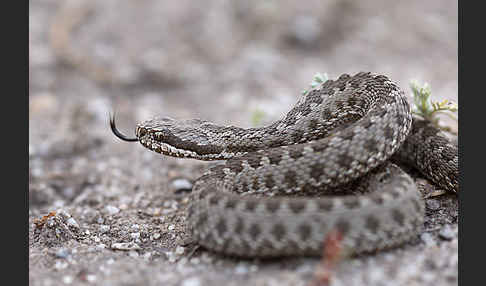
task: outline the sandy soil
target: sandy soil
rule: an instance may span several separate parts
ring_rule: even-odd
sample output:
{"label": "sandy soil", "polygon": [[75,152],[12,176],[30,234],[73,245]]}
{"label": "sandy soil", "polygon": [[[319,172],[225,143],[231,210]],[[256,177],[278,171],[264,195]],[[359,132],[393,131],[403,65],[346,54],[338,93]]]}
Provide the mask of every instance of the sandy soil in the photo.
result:
{"label": "sandy soil", "polygon": [[[409,81],[413,79],[430,83],[434,98],[457,101],[457,1],[305,1],[305,7],[298,1],[191,1],[186,0],[172,1],[85,1],[31,0],[30,4],[29,163],[29,285],[310,285],[321,265],[317,258],[289,258],[267,261],[226,258],[185,243],[187,239],[182,213],[187,205],[191,184],[210,163],[164,157],[148,151],[138,144],[122,142],[112,135],[108,125],[108,111],[116,110],[118,127],[129,135],[138,122],[154,115],[203,119],[246,127],[266,124],[287,112],[316,72],[326,72],[331,79],[348,72],[371,71],[385,74],[393,79],[410,95]],[[418,176],[417,181],[426,196],[427,215],[423,234],[415,240],[397,249],[360,257],[343,259],[332,272],[332,285],[458,285],[458,200],[455,194],[432,195],[441,191]],[[445,120],[445,124],[454,126],[454,122]]]}

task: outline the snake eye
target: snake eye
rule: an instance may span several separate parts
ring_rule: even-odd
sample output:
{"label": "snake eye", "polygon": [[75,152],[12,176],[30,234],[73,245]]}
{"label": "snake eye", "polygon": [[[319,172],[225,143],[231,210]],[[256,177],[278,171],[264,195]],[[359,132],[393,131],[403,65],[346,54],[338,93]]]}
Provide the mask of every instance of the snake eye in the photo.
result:
{"label": "snake eye", "polygon": [[160,132],[156,132],[155,135],[155,139],[161,142],[164,141],[164,131]]}

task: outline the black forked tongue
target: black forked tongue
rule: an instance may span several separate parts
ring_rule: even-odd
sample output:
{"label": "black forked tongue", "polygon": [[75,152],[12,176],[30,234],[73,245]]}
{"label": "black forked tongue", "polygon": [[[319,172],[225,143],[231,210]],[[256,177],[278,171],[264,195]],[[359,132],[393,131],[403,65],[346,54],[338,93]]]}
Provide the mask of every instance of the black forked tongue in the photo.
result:
{"label": "black forked tongue", "polygon": [[124,141],[133,142],[138,141],[138,138],[134,137],[130,138],[120,132],[116,127],[115,123],[115,119],[114,115],[110,113],[110,125],[111,129],[115,136],[116,136],[122,140]]}

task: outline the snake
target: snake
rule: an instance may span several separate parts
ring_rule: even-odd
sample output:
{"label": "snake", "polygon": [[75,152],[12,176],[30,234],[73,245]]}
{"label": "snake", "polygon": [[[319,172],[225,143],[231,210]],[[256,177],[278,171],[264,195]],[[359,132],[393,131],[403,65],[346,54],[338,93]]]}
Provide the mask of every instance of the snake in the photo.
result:
{"label": "snake", "polygon": [[210,161],[220,160],[194,182],[189,203],[185,213],[187,227],[192,240],[210,251],[236,257],[261,258],[287,256],[321,256],[331,234],[339,234],[339,244],[351,255],[374,252],[399,246],[418,236],[424,228],[425,206],[424,199],[414,181],[404,167],[417,170],[439,188],[458,193],[458,148],[439,129],[423,118],[413,115],[405,94],[397,84],[384,75],[368,72],[360,72],[354,75],[345,74],[321,83],[302,95],[292,109],[279,120],[262,127],[245,128],[219,125],[200,119],[177,119],[157,116],[137,124],[134,137],[128,137],[116,129],[114,117],[110,117],[111,129],[116,136],[125,141],[137,141],[150,150],[169,156]]}

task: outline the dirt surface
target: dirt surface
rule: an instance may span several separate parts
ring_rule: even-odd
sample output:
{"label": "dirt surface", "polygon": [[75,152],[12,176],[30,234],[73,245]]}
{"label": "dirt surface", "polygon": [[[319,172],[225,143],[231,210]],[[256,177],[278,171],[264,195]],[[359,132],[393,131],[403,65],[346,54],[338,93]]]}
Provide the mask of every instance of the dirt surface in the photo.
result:
{"label": "dirt surface", "polygon": [[[29,285],[316,285],[316,273],[324,267],[318,258],[289,258],[267,261],[226,258],[188,244],[183,215],[192,183],[211,163],[165,157],[149,151],[138,144],[122,142],[113,136],[108,125],[108,112],[115,109],[118,127],[131,136],[136,123],[156,114],[179,118],[201,118],[223,124],[247,127],[266,124],[286,113],[317,72],[326,72],[331,79],[343,74],[370,71],[386,74],[393,79],[410,95],[409,81],[413,79],[430,83],[434,98],[457,100],[457,1],[305,1],[305,6],[299,1],[175,1],[83,1],[31,0],[30,4],[29,161]],[[342,259],[331,273],[331,285],[458,285],[458,200],[455,194],[435,195],[441,192],[422,178],[416,178],[426,198],[427,215],[423,234],[403,247],[370,255]]]}

